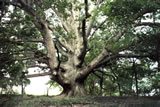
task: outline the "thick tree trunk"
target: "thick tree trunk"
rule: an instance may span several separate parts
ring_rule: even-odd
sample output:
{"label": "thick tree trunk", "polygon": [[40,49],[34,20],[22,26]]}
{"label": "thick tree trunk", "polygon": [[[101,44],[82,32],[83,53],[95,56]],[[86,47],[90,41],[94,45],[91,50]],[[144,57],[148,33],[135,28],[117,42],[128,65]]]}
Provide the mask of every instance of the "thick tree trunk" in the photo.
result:
{"label": "thick tree trunk", "polygon": [[55,82],[56,80],[58,84],[62,86],[63,90],[61,94],[56,97],[74,97],[85,96],[86,94],[84,86],[84,82],[86,78],[78,78],[78,76],[79,72],[83,72],[82,71],[77,69],[77,68],[75,69],[71,67],[67,66],[68,67],[64,66],[67,68],[72,68],[69,70],[63,69],[65,71],[61,71],[62,69],[59,69],[58,74],[57,72],[57,76],[52,78]]}
{"label": "thick tree trunk", "polygon": [[84,85],[84,83],[75,82],[70,84],[66,84],[63,86],[63,90],[61,94],[60,93],[60,97],[74,97],[85,96],[86,95]]}

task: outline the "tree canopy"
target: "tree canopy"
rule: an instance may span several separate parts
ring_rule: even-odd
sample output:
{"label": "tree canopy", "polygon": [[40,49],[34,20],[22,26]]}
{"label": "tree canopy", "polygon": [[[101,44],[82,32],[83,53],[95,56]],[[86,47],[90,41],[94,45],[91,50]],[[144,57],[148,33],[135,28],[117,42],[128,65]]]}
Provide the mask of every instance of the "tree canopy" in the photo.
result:
{"label": "tree canopy", "polygon": [[[25,79],[28,72],[26,68],[35,67],[39,67],[42,72],[47,71],[51,75],[51,79],[61,85],[63,89],[61,96],[66,97],[85,95],[85,91],[84,84],[88,84],[86,86],[88,91],[93,88],[97,84],[99,84],[98,89],[102,95],[103,90],[108,90],[107,95],[119,91],[120,96],[125,92],[131,93],[133,87],[136,86],[136,91],[138,94],[138,78],[143,79],[147,72],[151,71],[151,64],[158,63],[158,70],[160,69],[159,48],[159,31],[160,21],[159,23],[160,15],[160,4],[159,0],[90,0],[92,1],[86,0],[5,0],[7,1],[0,0],[0,31],[0,76],[4,78],[8,77],[10,79],[15,78],[19,79],[21,78]],[[0,79],[0,88],[2,83],[4,83],[4,79]],[[128,82],[125,85],[126,78]],[[135,78],[135,84],[133,81]],[[100,83],[97,83],[98,79]]]}

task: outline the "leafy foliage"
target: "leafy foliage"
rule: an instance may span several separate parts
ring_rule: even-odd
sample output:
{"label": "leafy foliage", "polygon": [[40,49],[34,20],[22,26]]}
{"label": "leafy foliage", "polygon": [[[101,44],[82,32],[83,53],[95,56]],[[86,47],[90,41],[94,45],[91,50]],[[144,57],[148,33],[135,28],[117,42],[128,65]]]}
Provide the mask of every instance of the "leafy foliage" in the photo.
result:
{"label": "leafy foliage", "polygon": [[[86,87],[88,94],[99,95],[112,95],[114,96],[119,95],[123,96],[130,95],[149,95],[153,92],[155,95],[159,95],[160,90],[159,87],[159,73],[156,72],[160,70],[160,58],[159,53],[160,41],[159,36],[160,32],[159,25],[160,14],[158,1],[148,0],[102,0],[101,2],[97,0],[92,0],[84,3],[78,0],[58,0],[50,1],[52,0],[38,1],[36,0],[30,4],[26,1],[21,2],[17,2],[17,4],[11,3],[13,6],[8,8],[9,4],[5,4],[5,9],[6,15],[2,18],[0,26],[0,70],[0,87],[7,89],[8,86],[11,87],[29,83],[25,76],[28,72],[26,67],[36,65],[41,67],[43,71],[50,68],[52,73],[56,71],[54,80],[55,80],[62,85],[71,87],[73,82],[78,83],[80,79],[75,79],[77,74],[71,74],[71,71],[80,71],[81,73],[87,69],[91,68],[82,79],[87,78]],[[59,61],[56,68],[51,68],[56,62],[49,64],[53,61],[54,57]],[[51,81],[48,83],[56,86],[55,82]],[[104,50],[108,52],[107,54],[101,54]],[[158,63],[157,68],[153,69],[156,63]],[[90,29],[89,36],[86,32]],[[4,10],[4,4],[0,11]],[[41,66],[42,62],[46,67]],[[69,78],[74,77],[75,81]],[[66,75],[68,75],[67,79],[65,82]],[[56,53],[51,54],[54,50]],[[49,45],[49,41],[53,46]],[[64,83],[69,81],[71,83]],[[52,58],[48,57],[52,55]],[[67,64],[62,66],[61,64]],[[92,21],[91,26],[89,26]],[[98,63],[94,62],[98,61]]]}

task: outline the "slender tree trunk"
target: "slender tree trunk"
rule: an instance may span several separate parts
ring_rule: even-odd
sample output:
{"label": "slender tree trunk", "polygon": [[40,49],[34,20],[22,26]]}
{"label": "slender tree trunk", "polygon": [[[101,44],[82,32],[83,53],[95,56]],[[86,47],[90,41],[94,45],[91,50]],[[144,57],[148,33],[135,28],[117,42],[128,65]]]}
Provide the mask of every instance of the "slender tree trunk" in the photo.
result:
{"label": "slender tree trunk", "polygon": [[49,88],[47,88],[47,91],[46,96],[49,96]]}
{"label": "slender tree trunk", "polygon": [[90,95],[94,95],[94,81],[92,81],[88,84],[90,84],[89,89],[89,93]]}
{"label": "slender tree trunk", "polygon": [[112,71],[114,76],[115,76],[115,81],[116,79],[117,83],[119,94],[121,96],[123,96],[121,89],[121,85],[119,81],[119,78],[114,71]]}
{"label": "slender tree trunk", "polygon": [[158,52],[156,52],[157,56],[158,68],[158,72],[160,72],[160,60],[159,56],[160,52],[160,48],[159,43],[158,43],[156,51]]}
{"label": "slender tree trunk", "polygon": [[122,96],[121,87],[119,82],[116,84],[118,85],[119,95]]}
{"label": "slender tree trunk", "polygon": [[25,88],[23,83],[22,82],[21,89],[21,95],[23,96],[25,93]]}
{"label": "slender tree trunk", "polygon": [[136,97],[138,97],[139,96],[138,83],[137,70],[136,69],[135,60],[133,63],[133,69],[135,78],[136,86]]}
{"label": "slender tree trunk", "polygon": [[137,71],[135,71],[135,75],[136,87],[136,96],[138,97],[139,96],[138,83]]}

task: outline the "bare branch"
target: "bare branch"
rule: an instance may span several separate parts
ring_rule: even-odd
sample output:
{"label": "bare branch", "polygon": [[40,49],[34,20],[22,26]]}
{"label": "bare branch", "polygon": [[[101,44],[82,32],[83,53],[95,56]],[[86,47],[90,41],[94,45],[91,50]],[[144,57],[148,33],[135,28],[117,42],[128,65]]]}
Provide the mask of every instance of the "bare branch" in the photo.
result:
{"label": "bare branch", "polygon": [[73,48],[65,39],[59,38],[60,39],[56,39],[57,43],[64,48],[65,48],[65,50],[69,52],[73,52]]}
{"label": "bare branch", "polygon": [[[84,71],[79,73],[79,77],[77,78],[81,78],[85,77],[85,76],[90,74],[94,68],[96,68],[99,63],[101,63],[101,61],[103,61],[109,54],[108,50],[106,49],[108,48],[103,48],[102,52],[94,59],[93,60],[88,66],[84,68]],[[117,33],[117,34],[113,36],[108,40],[106,44],[109,43],[109,42],[111,39],[115,41],[114,42],[118,41],[123,34],[125,30],[125,28],[121,28],[123,29]]]}
{"label": "bare branch", "polygon": [[123,27],[122,30],[119,31],[117,35],[113,36],[114,42],[116,42],[123,36],[124,32],[124,31],[127,29]]}
{"label": "bare branch", "polygon": [[143,54],[141,55],[139,54],[118,54],[117,57],[122,58],[142,58],[151,57],[153,55],[145,54],[147,55]]}
{"label": "bare branch", "polygon": [[3,52],[5,53],[0,53],[1,58],[2,57],[7,55],[8,56],[21,54],[24,54],[24,52]]}
{"label": "bare branch", "polygon": [[48,67],[48,66],[36,65],[30,65],[32,66],[27,66],[27,68],[33,68],[37,67],[43,69],[47,69]]}
{"label": "bare branch", "polygon": [[101,53],[91,62],[88,66],[84,68],[83,72],[81,72],[79,73],[79,77],[77,78],[82,78],[90,74],[95,67],[96,69],[96,67],[100,61],[101,62],[108,54],[108,51],[105,49],[103,49]]}
{"label": "bare branch", "polygon": [[42,40],[23,40],[17,39],[19,40],[13,40],[13,42],[19,42],[21,43],[26,42],[31,42],[40,43],[44,43],[44,41]]}
{"label": "bare branch", "polygon": [[160,27],[160,23],[158,22],[155,23],[151,22],[140,22],[142,23],[138,23],[134,26],[147,26],[156,27]]}
{"label": "bare branch", "polygon": [[50,69],[53,71],[55,70],[55,69],[58,65],[58,61],[56,55],[56,51],[55,44],[52,38],[52,35],[50,31],[48,26],[49,26],[47,22],[44,20],[40,18],[40,19],[34,21],[36,22],[34,22],[36,26],[40,31],[43,37],[43,40],[46,46],[48,52],[47,55],[48,60]]}
{"label": "bare branch", "polygon": [[116,35],[112,36],[106,41],[106,45],[111,42],[108,42],[112,40],[112,42],[117,42],[123,35],[126,29],[127,28],[123,27],[122,28]]}
{"label": "bare branch", "polygon": [[33,57],[29,57],[25,58],[16,58],[3,62],[1,62],[0,66],[2,66],[8,63],[11,63],[15,61],[19,61],[28,60],[32,60],[36,58]]}
{"label": "bare branch", "polygon": [[57,47],[59,51],[62,55],[68,56],[69,51],[63,49],[63,47],[61,47],[58,43]]}
{"label": "bare branch", "polygon": [[32,16],[36,16],[36,11],[30,6],[25,2],[23,1],[25,0],[18,0],[18,1],[21,5],[21,7],[19,8],[21,8],[26,11],[26,12]]}
{"label": "bare branch", "polygon": [[88,25],[89,25],[87,28],[86,35],[88,38],[90,34],[93,27],[94,22],[93,18],[89,23]]}
{"label": "bare branch", "polygon": [[[93,13],[93,18],[90,20],[87,28],[86,35],[88,38],[90,34],[93,27],[93,25],[95,21],[95,17],[97,15],[97,12],[95,12]],[[99,0],[97,1],[97,4],[95,8],[99,8],[100,5],[101,5],[101,3],[103,3],[104,0]],[[95,33],[96,30],[94,31],[94,33],[91,34],[92,36]],[[101,26],[102,26],[103,24]],[[103,23],[103,22],[102,23]],[[105,23],[105,22],[104,23]],[[98,29],[97,30],[98,30]]]}
{"label": "bare branch", "polygon": [[[98,69],[99,70],[95,69],[93,73],[96,72],[100,72],[104,75],[107,76],[112,77],[113,81],[115,81],[115,77],[111,74],[107,74],[107,73],[103,71]],[[97,74],[96,73],[97,77],[101,78],[103,77],[101,77]]]}
{"label": "bare branch", "polygon": [[117,54],[113,55],[107,55],[106,58],[104,58],[101,62],[97,64],[95,68],[98,68],[104,65],[107,66],[113,64],[116,58],[117,58]]}
{"label": "bare branch", "polygon": [[157,9],[152,9],[148,8],[148,9],[145,8],[141,10],[136,14],[134,15],[135,17],[135,19],[137,19],[141,17],[145,14],[147,13],[151,13],[157,11]]}
{"label": "bare branch", "polygon": [[98,29],[108,20],[106,18],[100,25],[96,27],[94,31],[91,35],[92,37]]}
{"label": "bare branch", "polygon": [[63,17],[57,10],[52,8],[52,9],[59,18],[65,31],[69,34],[70,33],[70,29],[67,27],[71,26],[66,22],[68,21],[66,21],[61,17]]}
{"label": "bare branch", "polygon": [[55,43],[55,47],[57,51],[58,59],[58,65],[56,69],[58,72],[60,67],[61,62],[59,52],[59,50],[58,48]]}
{"label": "bare branch", "polygon": [[45,73],[32,74],[30,74],[26,75],[26,78],[30,78],[43,76],[51,75],[51,72],[43,72]]}

